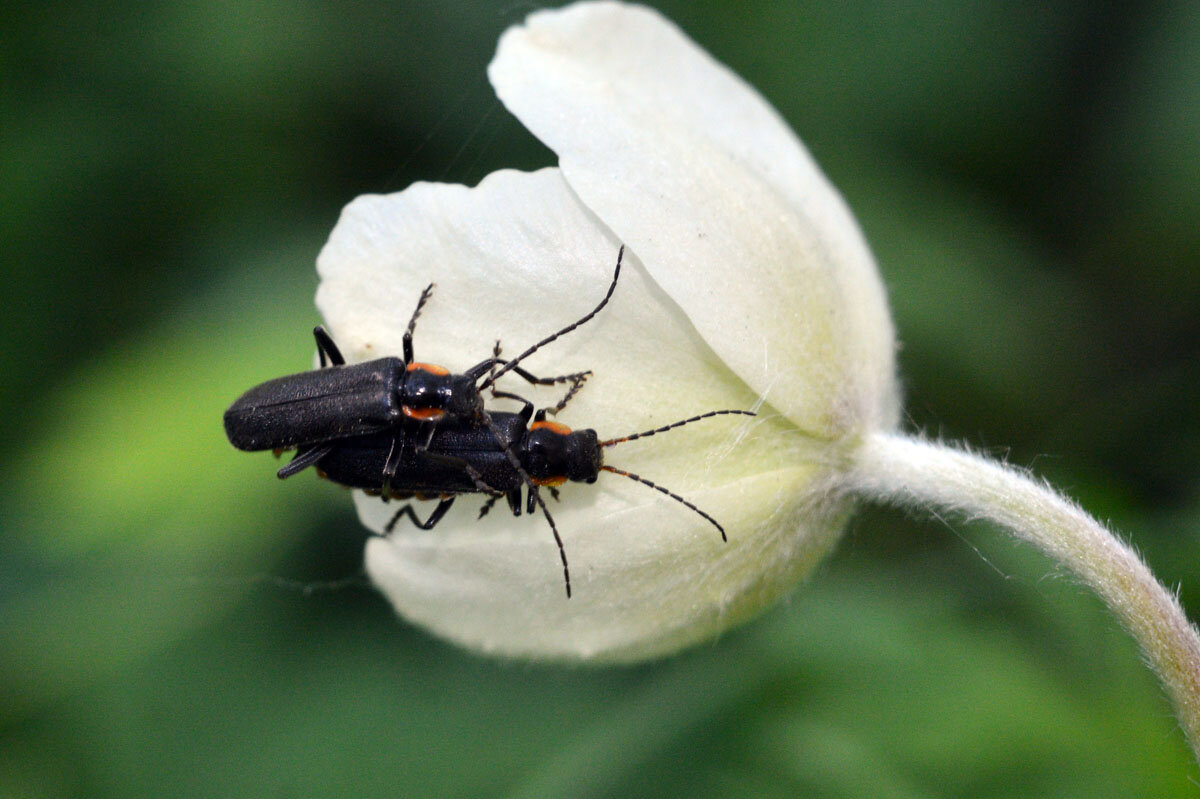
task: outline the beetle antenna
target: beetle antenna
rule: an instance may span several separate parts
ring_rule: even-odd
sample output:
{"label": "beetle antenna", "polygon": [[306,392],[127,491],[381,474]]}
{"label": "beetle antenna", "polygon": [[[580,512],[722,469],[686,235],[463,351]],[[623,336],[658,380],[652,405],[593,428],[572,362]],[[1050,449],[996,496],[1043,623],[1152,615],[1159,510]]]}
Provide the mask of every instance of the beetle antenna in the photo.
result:
{"label": "beetle antenna", "polygon": [[729,415],[734,414],[739,415],[756,416],[756,412],[741,410],[716,410],[673,423],[662,427],[622,437],[600,442],[599,446],[604,447],[613,446],[617,444],[651,436],[677,428],[693,422],[720,415]]}
{"label": "beetle antenna", "polygon": [[692,503],[680,496],[659,485],[636,474],[607,465],[603,465],[599,469],[624,476],[658,491],[681,503],[701,516],[717,528],[721,535],[723,541],[728,541],[724,528],[715,519]]}
{"label": "beetle antenna", "polygon": [[406,330],[409,335],[413,334],[416,322],[422,311],[424,306],[431,296],[436,284],[431,282],[422,292]]}
{"label": "beetle antenna", "polygon": [[495,383],[498,378],[514,368],[523,360],[541,348],[589,321],[603,309],[613,295],[620,273],[625,248],[623,244],[620,249],[612,281],[604,298],[592,311],[577,321],[540,341],[493,373],[478,387],[481,390]]}
{"label": "beetle antenna", "polygon": [[537,504],[538,504],[551,528],[555,540],[558,547],[561,561],[563,565],[563,571],[566,589],[566,593],[568,600],[571,596],[571,587],[569,569],[564,547],[563,542],[547,506],[536,489],[536,486],[530,486],[529,488]]}
{"label": "beetle antenna", "polygon": [[555,523],[545,503],[540,496],[534,483],[512,450],[510,442],[503,438],[501,432],[490,415],[485,410],[482,415],[485,423],[491,432],[494,438],[502,447],[504,454],[510,465],[519,475],[526,485],[529,492],[541,509],[549,525],[558,548],[563,569],[567,598],[571,598],[571,586],[568,562],[563,542]]}

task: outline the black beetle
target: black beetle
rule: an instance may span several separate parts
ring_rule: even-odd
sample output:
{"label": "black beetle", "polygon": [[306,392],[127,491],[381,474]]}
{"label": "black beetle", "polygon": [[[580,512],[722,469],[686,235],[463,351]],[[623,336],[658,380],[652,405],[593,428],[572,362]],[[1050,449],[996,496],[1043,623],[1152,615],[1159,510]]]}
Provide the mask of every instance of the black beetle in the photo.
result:
{"label": "black beetle", "polygon": [[[482,493],[490,496],[478,515],[484,516],[498,499],[505,498],[514,515],[540,507],[550,526],[559,549],[568,598],[571,594],[569,570],[561,536],[538,490],[546,486],[557,499],[557,487],[568,481],[594,483],[602,470],[614,473],[647,485],[685,505],[715,526],[725,541],[725,530],[716,520],[690,502],[644,477],[603,464],[603,448],[647,437],[703,419],[724,414],[756,415],[748,410],[717,410],[633,435],[602,441],[593,429],[572,430],[561,423],[545,420],[545,409],[533,414],[533,404],[517,396],[498,392],[497,396],[520,400],[525,404],[519,413],[490,411],[480,420],[467,418],[448,419],[437,426],[424,449],[406,448],[398,444],[393,433],[380,433],[340,440],[316,462],[320,475],[347,487],[358,488],[386,499],[436,499],[440,501],[425,521],[419,519],[411,502],[399,508],[385,527],[385,533],[391,533],[404,515],[418,528],[431,530],[446,514],[459,494]],[[394,459],[397,465],[387,480],[383,473]],[[398,448],[405,453],[399,459],[395,455]]]}
{"label": "black beetle", "polygon": [[[401,441],[423,449],[433,432],[433,426],[448,418],[482,420],[485,412],[480,390],[492,386],[501,375],[512,371],[532,384],[547,385],[568,382],[573,385],[557,407],[561,408],[591,372],[586,372],[541,379],[517,365],[542,347],[590,320],[606,305],[613,293],[619,277],[624,250],[621,246],[611,284],[603,300],[586,316],[540,341],[512,360],[500,359],[498,342],[492,357],[457,375],[442,367],[414,361],[412,337],[416,322],[432,291],[432,284],[423,291],[403,338],[403,358],[387,357],[348,366],[335,343],[321,326],[314,330],[321,368],[271,380],[249,389],[228,408],[223,417],[227,437],[236,448],[249,451],[299,449],[294,459],[277,472],[283,479],[319,461],[339,439],[387,431],[397,432]],[[396,452],[384,473],[384,482],[402,453]]]}

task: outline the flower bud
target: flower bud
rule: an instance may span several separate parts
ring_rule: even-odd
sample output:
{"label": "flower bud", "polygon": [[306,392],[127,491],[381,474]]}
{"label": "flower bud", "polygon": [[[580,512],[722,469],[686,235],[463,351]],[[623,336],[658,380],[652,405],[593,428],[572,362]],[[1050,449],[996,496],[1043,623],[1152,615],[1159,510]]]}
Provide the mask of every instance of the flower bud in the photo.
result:
{"label": "flower bud", "polygon": [[[318,306],[350,361],[397,353],[416,297],[429,281],[438,285],[415,330],[417,358],[463,370],[488,357],[497,337],[511,356],[584,314],[602,297],[623,243],[625,264],[611,302],[596,318],[521,364],[541,377],[592,369],[593,376],[557,419],[610,440],[716,409],[753,409],[758,417],[717,416],[669,432],[604,449],[605,462],[663,485],[723,523],[729,540],[691,509],[621,475],[603,472],[596,484],[565,484],[558,504],[546,497],[570,561],[573,597],[566,599],[556,544],[543,516],[513,518],[502,503],[476,522],[483,496],[462,495],[443,522],[428,532],[405,524],[367,544],[366,569],[402,615],[445,637],[486,652],[539,658],[629,660],[661,655],[710,637],[767,607],[822,559],[837,539],[851,508],[833,487],[863,436],[894,427],[898,414],[893,331],[881,282],[862,235],[843,202],[792,132],[762,97],[651,9],[612,3],[584,3],[536,14],[504,34],[488,73],[503,104],[559,156],[559,168],[495,172],[475,187],[418,183],[393,196],[362,196],[347,207],[319,258]],[[355,499],[364,524],[381,532],[400,505],[360,495]],[[563,389],[530,386],[509,374],[503,383],[542,407],[555,404]]]}

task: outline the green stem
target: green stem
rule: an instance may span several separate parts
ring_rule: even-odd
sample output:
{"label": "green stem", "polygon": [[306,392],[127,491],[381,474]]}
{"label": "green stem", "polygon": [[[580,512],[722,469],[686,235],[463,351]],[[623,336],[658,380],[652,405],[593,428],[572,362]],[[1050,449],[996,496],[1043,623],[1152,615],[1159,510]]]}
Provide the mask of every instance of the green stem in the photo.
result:
{"label": "green stem", "polygon": [[1200,761],[1200,636],[1185,616],[1174,594],[1161,585],[1131,547],[1075,505],[1045,484],[1020,471],[957,448],[895,434],[874,434],[864,439],[849,477],[851,492],[858,496],[908,507],[917,505],[958,512],[971,519],[987,519],[1033,545],[1070,570],[1108,605],[1139,644],[1147,660],[1162,681],[1189,742]]}

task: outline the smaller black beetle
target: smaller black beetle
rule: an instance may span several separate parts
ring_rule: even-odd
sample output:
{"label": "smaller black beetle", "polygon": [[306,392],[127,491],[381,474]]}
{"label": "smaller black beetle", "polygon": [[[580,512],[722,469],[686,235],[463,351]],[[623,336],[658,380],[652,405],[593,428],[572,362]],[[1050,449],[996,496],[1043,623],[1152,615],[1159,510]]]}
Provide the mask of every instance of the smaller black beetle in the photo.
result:
{"label": "smaller black beetle", "polygon": [[[389,499],[440,499],[438,504],[425,521],[419,519],[411,502],[399,508],[384,529],[390,534],[404,515],[418,528],[432,530],[445,515],[459,494],[480,493],[490,495],[479,516],[486,514],[497,500],[504,497],[515,516],[541,507],[559,548],[568,598],[571,594],[569,567],[560,534],[538,490],[545,486],[557,499],[557,487],[568,481],[594,483],[602,470],[615,473],[648,486],[685,505],[716,527],[725,541],[725,530],[716,520],[690,502],[644,477],[603,464],[603,448],[657,434],[709,417],[731,414],[754,416],[754,412],[739,410],[717,410],[633,435],[602,441],[593,429],[573,430],[559,423],[545,420],[545,409],[534,415],[532,403],[514,395],[497,393],[502,397],[520,400],[525,404],[519,413],[491,411],[481,420],[449,419],[438,425],[424,450],[400,447],[405,453],[395,459],[396,444],[392,434],[382,433],[341,440],[316,462],[319,474],[335,482]],[[383,478],[385,468],[394,459],[398,461],[389,481]]]}

